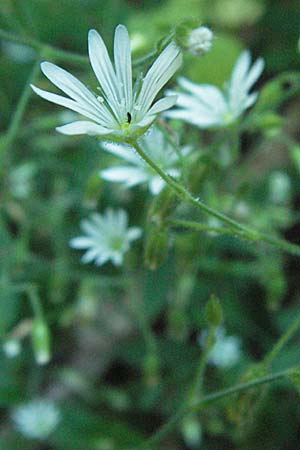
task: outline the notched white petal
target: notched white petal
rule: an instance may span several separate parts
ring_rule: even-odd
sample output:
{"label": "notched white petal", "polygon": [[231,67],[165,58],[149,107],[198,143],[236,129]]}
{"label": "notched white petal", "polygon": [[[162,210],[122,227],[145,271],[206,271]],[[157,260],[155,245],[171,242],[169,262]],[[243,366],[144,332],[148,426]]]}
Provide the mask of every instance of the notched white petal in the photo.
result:
{"label": "notched white petal", "polygon": [[56,131],[57,131],[63,134],[70,135],[80,135],[84,134],[93,135],[104,135],[108,134],[114,130],[109,130],[96,124],[97,123],[86,121],[76,121],[62,126],[56,127]]}
{"label": "notched white petal", "polygon": [[178,96],[179,95],[171,95],[157,101],[150,109],[148,114],[157,114],[166,110],[173,107],[176,103]]}

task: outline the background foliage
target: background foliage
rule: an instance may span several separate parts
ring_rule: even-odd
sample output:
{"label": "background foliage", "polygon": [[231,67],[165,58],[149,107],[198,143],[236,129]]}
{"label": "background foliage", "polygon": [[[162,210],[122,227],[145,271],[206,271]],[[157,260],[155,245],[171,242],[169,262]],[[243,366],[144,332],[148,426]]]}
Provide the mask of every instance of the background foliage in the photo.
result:
{"label": "background foliage", "polygon": [[[126,265],[120,270],[108,264],[100,268],[81,265],[79,253],[69,248],[68,241],[78,234],[80,220],[96,209],[102,211],[108,206],[121,206],[128,210],[131,223],[145,228],[152,196],[143,188],[127,190],[100,180],[97,172],[111,164],[112,158],[101,150],[97,141],[87,137],[71,138],[54,133],[55,125],[69,120],[70,114],[33,96],[27,87],[33,76],[37,78],[39,87],[48,86],[35,63],[41,58],[33,48],[2,38],[1,44],[0,87],[0,164],[1,186],[0,255],[0,336],[3,348],[0,360],[0,403],[1,411],[0,448],[4,450],[114,450],[138,446],[174,413],[188,395],[201,349],[198,338],[205,329],[204,308],[211,294],[216,295],[222,304],[226,333],[240,338],[241,357],[230,369],[208,365],[205,389],[212,391],[248,378],[299,312],[299,258],[283,254],[263,244],[254,244],[231,237],[172,230],[169,254],[161,266],[152,272],[143,264],[143,242],[138,242],[127,256]],[[88,0],[2,0],[0,7],[0,29],[59,48],[86,55],[86,31],[95,27],[111,45],[113,28],[119,23],[125,23],[133,39],[136,58],[148,51],[177,23],[187,17],[198,18],[213,29],[216,35],[211,52],[200,59],[186,54],[181,73],[195,81],[224,84],[241,49],[250,48],[254,57],[263,56],[266,64],[260,99],[244,120],[239,130],[241,138],[239,158],[228,166],[220,142],[230,142],[230,136],[221,130],[213,141],[211,134],[174,122],[182,142],[195,146],[195,171],[192,175],[193,190],[201,193],[209,204],[265,231],[277,233],[300,245],[299,198],[300,156],[299,127],[300,56],[298,49],[300,10],[298,1],[262,0],[166,0],[162,1]],[[173,431],[154,449],[265,450],[298,448],[300,412],[298,397],[287,382],[283,381],[267,389],[239,397],[235,396],[205,408],[196,421],[192,417]],[[60,412],[60,420],[54,431],[44,440],[29,439],[16,427],[12,418],[14,407],[39,397],[54,401]],[[42,305],[43,319],[50,329],[52,356],[50,364],[39,366],[29,338],[37,304]],[[297,335],[272,362],[272,370],[278,371],[299,363],[299,339]],[[60,59],[59,63],[90,85],[95,85],[91,73],[84,65]],[[21,350],[14,358],[6,343],[21,337]],[[273,181],[279,173],[285,180],[285,189]],[[45,49],[41,59],[53,59]]]}

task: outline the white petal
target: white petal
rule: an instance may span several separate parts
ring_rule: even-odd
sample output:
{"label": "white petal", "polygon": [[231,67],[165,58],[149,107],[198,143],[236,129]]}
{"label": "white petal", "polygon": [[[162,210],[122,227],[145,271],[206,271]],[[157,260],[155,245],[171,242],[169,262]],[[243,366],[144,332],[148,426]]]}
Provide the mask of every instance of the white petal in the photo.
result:
{"label": "white petal", "polygon": [[149,186],[150,190],[153,195],[155,195],[159,194],[165,185],[165,183],[163,179],[158,176],[154,176],[151,180]]}
{"label": "white petal", "polygon": [[132,125],[131,124],[131,128],[132,132],[137,131],[141,132],[140,133],[144,131],[148,128],[149,128],[156,118],[156,116],[154,115],[149,115],[147,114],[144,118],[137,123]]}
{"label": "white petal", "polygon": [[70,135],[80,135],[84,134],[93,135],[103,135],[110,134],[114,130],[110,130],[99,125],[93,122],[85,121],[76,121],[62,126],[56,127],[56,131],[57,131],[63,134]]}
{"label": "white petal", "polygon": [[230,84],[232,87],[239,87],[240,83],[242,83],[245,79],[248,71],[250,67],[251,59],[250,52],[246,50],[241,53],[235,64],[231,75]]}
{"label": "white petal", "polygon": [[148,71],[143,81],[142,87],[138,98],[137,103],[140,108],[137,116],[139,121],[147,112],[156,96],[161,89],[169,80],[180,66],[182,61],[182,56],[181,51],[175,43],[171,42],[157,58]]}
{"label": "white petal", "polygon": [[87,248],[93,245],[93,240],[87,237],[83,237],[85,236],[81,237],[77,237],[70,240],[69,244],[72,248],[81,249]]}
{"label": "white petal", "polygon": [[223,94],[221,90],[215,86],[208,84],[197,84],[190,81],[182,77],[178,81],[179,85],[185,89],[189,91],[197,97],[195,100],[199,101],[208,108],[212,110],[217,110],[220,112],[226,110],[226,101]]}
{"label": "white petal", "polygon": [[90,262],[98,256],[100,250],[93,248],[89,250],[82,256],[81,261],[84,263],[88,263]]}
{"label": "white petal", "polygon": [[136,227],[131,227],[127,232],[127,236],[130,242],[131,241],[138,239],[142,234],[142,230],[140,228]]}
{"label": "white petal", "polygon": [[165,116],[169,118],[180,119],[197,126],[200,128],[206,128],[222,124],[222,119],[220,115],[215,114],[211,113],[210,115],[206,114],[202,114],[196,111],[185,109],[177,109],[179,110],[166,111]]}
{"label": "white petal", "polygon": [[114,42],[114,57],[116,72],[117,77],[121,86],[121,99],[124,98],[125,100],[126,112],[131,111],[132,105],[132,77],[131,56],[130,41],[128,33],[126,27],[122,25],[118,25],[116,28]]}
{"label": "white petal", "polygon": [[259,58],[254,64],[251,69],[246,79],[245,84],[245,90],[250,90],[253,85],[257,80],[261,74],[264,68],[264,60],[261,58]]}
{"label": "white petal", "polygon": [[168,109],[172,107],[176,104],[177,98],[179,96],[175,95],[172,95],[159,100],[150,108],[149,113],[150,114],[157,114]]}
{"label": "white petal", "polygon": [[111,255],[111,259],[114,265],[119,266],[122,264],[123,260],[123,254],[122,254],[119,252],[115,252]]}
{"label": "white petal", "polygon": [[103,91],[116,117],[121,121],[123,119],[120,115],[120,109],[119,86],[114,70],[105,45],[101,37],[96,30],[90,30],[88,36],[89,56],[92,67]]}
{"label": "white petal", "polygon": [[79,104],[73,100],[64,97],[41,89],[34,86],[35,85],[30,85],[34,92],[41,97],[51,102],[67,108],[72,110],[90,119],[94,120],[98,123],[102,123],[98,117],[96,112],[92,112],[88,109]]}
{"label": "white petal", "polygon": [[68,72],[52,63],[48,62],[42,62],[41,65],[41,69],[45,76],[56,86],[76,101],[80,103],[80,102],[89,103],[93,108],[98,108],[98,103],[94,95],[76,78]]}
{"label": "white petal", "polygon": [[147,174],[142,172],[141,169],[136,168],[128,166],[117,166],[102,170],[99,174],[102,179],[113,182],[120,182],[125,183],[126,187],[131,187],[144,182],[147,181]]}
{"label": "white petal", "polygon": [[257,98],[258,94],[259,93],[255,92],[251,94],[247,96],[247,97],[243,106],[244,106],[243,109],[247,109],[248,108],[254,104]]}

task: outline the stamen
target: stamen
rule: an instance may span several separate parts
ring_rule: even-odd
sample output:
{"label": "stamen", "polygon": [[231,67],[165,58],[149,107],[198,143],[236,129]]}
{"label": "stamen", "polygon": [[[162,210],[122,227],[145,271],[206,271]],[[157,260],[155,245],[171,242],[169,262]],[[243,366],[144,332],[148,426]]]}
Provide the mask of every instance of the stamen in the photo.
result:
{"label": "stamen", "polygon": [[130,124],[132,119],[132,117],[130,113],[128,111],[127,113],[127,120],[128,124]]}

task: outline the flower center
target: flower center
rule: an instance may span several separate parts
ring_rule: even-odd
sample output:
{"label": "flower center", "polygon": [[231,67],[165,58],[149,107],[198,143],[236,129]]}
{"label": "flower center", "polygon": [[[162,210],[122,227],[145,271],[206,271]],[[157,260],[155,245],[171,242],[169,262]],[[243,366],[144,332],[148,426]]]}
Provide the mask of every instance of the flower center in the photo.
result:
{"label": "flower center", "polygon": [[123,240],[122,236],[113,236],[110,241],[110,246],[112,250],[118,251],[122,249],[123,245]]}

